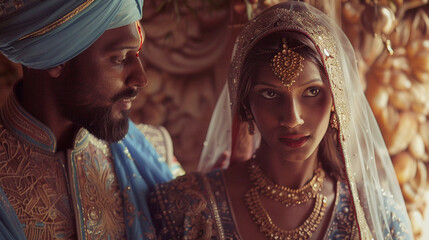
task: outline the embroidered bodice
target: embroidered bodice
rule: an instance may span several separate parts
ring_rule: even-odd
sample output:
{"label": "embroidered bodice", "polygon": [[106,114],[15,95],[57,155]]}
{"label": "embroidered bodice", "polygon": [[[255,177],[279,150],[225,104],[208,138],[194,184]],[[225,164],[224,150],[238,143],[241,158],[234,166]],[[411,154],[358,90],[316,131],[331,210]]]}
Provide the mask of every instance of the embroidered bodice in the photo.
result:
{"label": "embroidered bodice", "polygon": [[[158,185],[155,191],[150,194],[150,203],[152,211],[152,217],[160,239],[212,239],[238,240],[241,239],[233,216],[233,212],[226,189],[222,170],[216,170],[207,174],[199,173],[192,173],[176,179],[168,183]],[[359,239],[359,235],[348,186],[345,182],[338,181],[336,187],[336,194],[333,212],[324,239]],[[400,234],[403,230],[402,220],[401,216],[395,208],[395,204],[392,198],[385,194],[387,203],[392,208],[385,210],[390,212],[391,220],[390,232],[399,239],[409,239]]]}

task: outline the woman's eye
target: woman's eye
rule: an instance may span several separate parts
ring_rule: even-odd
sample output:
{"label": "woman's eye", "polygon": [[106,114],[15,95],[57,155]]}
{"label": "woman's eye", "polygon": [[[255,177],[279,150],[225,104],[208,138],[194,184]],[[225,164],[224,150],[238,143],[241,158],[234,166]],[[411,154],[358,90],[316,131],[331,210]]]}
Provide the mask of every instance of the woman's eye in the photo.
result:
{"label": "woman's eye", "polygon": [[320,92],[320,88],[314,87],[307,89],[304,94],[304,96],[313,97],[317,96]]}
{"label": "woman's eye", "polygon": [[265,90],[261,92],[261,94],[264,98],[271,99],[275,98],[279,96],[278,93],[275,92],[271,90]]}

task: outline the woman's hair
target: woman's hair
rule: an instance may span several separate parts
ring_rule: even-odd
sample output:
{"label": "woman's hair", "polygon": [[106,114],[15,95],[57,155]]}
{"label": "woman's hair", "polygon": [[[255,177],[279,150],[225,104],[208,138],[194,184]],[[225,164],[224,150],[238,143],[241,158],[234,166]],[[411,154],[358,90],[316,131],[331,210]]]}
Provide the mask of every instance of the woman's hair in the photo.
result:
{"label": "woman's hair", "polygon": [[[259,40],[249,52],[243,64],[242,70],[237,92],[237,113],[241,121],[249,121],[247,113],[250,109],[248,98],[250,92],[254,85],[254,81],[258,70],[261,66],[270,65],[273,58],[278,52],[282,50],[283,39],[285,39],[289,48],[317,66],[323,81],[329,85],[328,77],[320,55],[312,41],[305,35],[301,33],[292,31],[274,32],[273,33]],[[345,171],[342,162],[342,157],[337,137],[338,131],[329,126],[327,131],[319,146],[319,156],[323,158],[322,165],[331,173],[340,178],[344,178]]]}
{"label": "woman's hair", "polygon": [[260,67],[266,65],[270,65],[273,58],[278,52],[282,50],[283,39],[285,39],[288,47],[300,55],[306,60],[308,60],[315,64],[318,68],[323,80],[327,82],[327,76],[322,62],[320,58],[319,54],[311,40],[303,34],[296,32],[289,31],[285,32],[275,32],[259,40],[249,52],[243,64],[240,81],[238,85],[237,100],[237,112],[242,121],[247,121],[246,109],[249,109],[248,98],[250,92],[253,87],[256,74]]}

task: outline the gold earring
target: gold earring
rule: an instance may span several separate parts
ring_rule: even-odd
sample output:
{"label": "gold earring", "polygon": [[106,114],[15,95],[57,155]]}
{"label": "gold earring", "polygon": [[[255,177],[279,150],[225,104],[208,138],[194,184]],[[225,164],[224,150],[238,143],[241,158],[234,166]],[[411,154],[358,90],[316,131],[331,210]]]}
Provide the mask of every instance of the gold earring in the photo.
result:
{"label": "gold earring", "polygon": [[248,111],[246,111],[246,117],[248,125],[248,130],[250,135],[254,135],[254,130],[255,130],[253,122],[253,118],[252,114]]}
{"label": "gold earring", "polygon": [[254,129],[255,131],[254,127],[253,120],[249,120],[248,123],[248,130],[250,135],[254,135]]}
{"label": "gold earring", "polygon": [[339,128],[337,117],[335,112],[335,108],[333,104],[331,108],[331,113],[330,124],[333,129],[338,130]]}

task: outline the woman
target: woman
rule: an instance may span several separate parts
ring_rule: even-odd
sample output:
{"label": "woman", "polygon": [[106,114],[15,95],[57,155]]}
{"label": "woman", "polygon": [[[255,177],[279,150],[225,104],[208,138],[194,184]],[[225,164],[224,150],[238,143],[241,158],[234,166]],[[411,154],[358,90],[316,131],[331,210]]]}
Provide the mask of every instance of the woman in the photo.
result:
{"label": "woman", "polygon": [[[294,2],[280,4],[266,10],[245,26],[237,40],[228,83],[216,107],[201,160],[200,170],[211,169],[224,151],[230,151],[233,159],[243,156],[251,159],[231,166],[226,170],[216,170],[206,174],[190,174],[167,184],[159,185],[150,200],[155,224],[162,239],[412,239],[411,229],[402,197],[387,150],[378,127],[361,88],[352,47],[343,32],[321,12],[303,3]],[[253,140],[243,136],[241,124],[246,124]]]}

